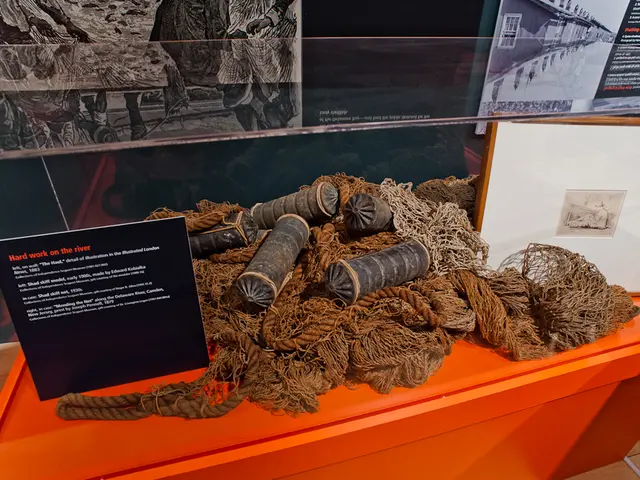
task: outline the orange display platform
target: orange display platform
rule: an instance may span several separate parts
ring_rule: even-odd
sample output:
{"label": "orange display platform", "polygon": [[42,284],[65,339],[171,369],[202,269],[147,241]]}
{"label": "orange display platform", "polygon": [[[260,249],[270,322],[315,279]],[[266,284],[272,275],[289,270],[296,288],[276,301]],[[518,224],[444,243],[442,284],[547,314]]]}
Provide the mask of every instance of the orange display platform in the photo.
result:
{"label": "orange display platform", "polygon": [[[12,480],[116,478],[121,479],[212,479],[223,475],[243,479],[284,478],[298,479],[385,478],[447,478],[528,479],[563,478],[622,459],[640,436],[640,318],[636,318],[623,330],[596,343],[540,361],[514,363],[487,349],[459,341],[441,369],[424,385],[415,389],[396,389],[389,395],[378,395],[365,386],[353,390],[339,388],[322,397],[320,413],[295,417],[273,415],[247,402],[221,419],[193,420],[154,417],[133,422],[63,421],[55,416],[55,400],[40,402],[21,353],[0,396],[0,478]],[[197,371],[91,392],[110,395],[148,389],[151,385],[195,378]]]}

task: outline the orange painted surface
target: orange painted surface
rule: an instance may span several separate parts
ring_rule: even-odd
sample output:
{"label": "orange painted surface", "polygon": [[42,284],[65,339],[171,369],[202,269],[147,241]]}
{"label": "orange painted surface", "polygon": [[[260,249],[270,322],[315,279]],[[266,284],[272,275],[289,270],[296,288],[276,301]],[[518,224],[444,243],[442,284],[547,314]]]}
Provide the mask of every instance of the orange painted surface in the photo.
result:
{"label": "orange painted surface", "polygon": [[[424,385],[415,389],[397,389],[387,396],[377,395],[367,387],[351,390],[339,388],[322,397],[320,413],[295,418],[272,415],[246,402],[221,419],[188,421],[183,419],[154,417],[136,422],[66,422],[55,417],[55,401],[39,402],[31,377],[22,357],[18,359],[6,387],[0,397],[0,477],[15,479],[81,479],[98,477],[113,478],[160,478],[208,469],[243,468],[258,460],[261,467],[252,478],[268,478],[296,474],[389,449],[470,428],[474,425],[511,415],[584,392],[614,385],[640,375],[640,320],[636,319],[623,330],[594,344],[541,361],[514,363],[488,350],[463,342],[458,343],[440,371]],[[146,389],[154,384],[194,378],[198,371],[91,392],[97,394],[113,394]],[[304,450],[304,455],[290,455],[293,450]],[[598,411],[596,402],[588,405]]]}
{"label": "orange painted surface", "polygon": [[[566,478],[563,471],[564,459],[571,455],[575,445],[589,428],[590,423],[610,401],[619,385],[615,384],[605,386],[497,418],[489,422],[476,423],[468,427],[356,458],[308,471],[282,477],[288,480],[316,480],[358,478],[379,479],[397,478],[400,470],[404,479],[415,479],[436,478],[440,480],[448,479],[535,480],[554,478]],[[581,457],[587,462],[596,451],[584,450]],[[589,470],[589,466],[582,466],[575,474]],[[606,437],[599,440],[604,444]]]}
{"label": "orange painted surface", "polygon": [[[380,479],[399,478],[392,471],[402,471],[402,478],[411,479],[438,478],[509,479],[560,479],[620,460],[636,442],[640,424],[640,416],[631,417],[628,412],[637,410],[637,399],[640,394],[640,376],[624,381],[590,389],[578,394],[567,394],[580,384],[577,380],[563,390],[561,382],[546,384],[548,388],[533,385],[465,401],[455,406],[418,413],[413,409],[413,416],[362,430],[356,430],[322,440],[218,465],[173,475],[176,466],[167,466],[126,476],[127,479],[168,478],[172,480],[209,480],[213,478],[248,478],[255,480],[292,477],[299,479],[331,478],[342,479],[359,472],[358,478]],[[602,368],[594,368],[583,380],[603,372]],[[544,401],[556,391],[557,400]],[[390,457],[398,460],[389,464]],[[513,413],[499,415],[506,410]]]}

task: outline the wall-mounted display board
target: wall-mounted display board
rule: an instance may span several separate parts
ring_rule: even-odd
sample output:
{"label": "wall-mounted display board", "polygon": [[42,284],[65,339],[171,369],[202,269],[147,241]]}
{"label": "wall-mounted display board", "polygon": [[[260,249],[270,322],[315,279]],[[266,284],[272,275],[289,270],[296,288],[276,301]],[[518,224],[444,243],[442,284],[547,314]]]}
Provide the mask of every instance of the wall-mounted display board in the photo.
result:
{"label": "wall-mounted display board", "polygon": [[640,188],[637,181],[640,171],[637,152],[640,145],[637,127],[626,125],[551,124],[527,123],[502,123],[492,131],[484,175],[487,191],[479,206],[478,225],[485,240],[491,245],[489,264],[496,269],[512,253],[521,249],[531,242],[554,244],[582,254],[599,268],[611,283],[618,284],[630,291],[640,291],[640,271],[637,253],[640,249]]}

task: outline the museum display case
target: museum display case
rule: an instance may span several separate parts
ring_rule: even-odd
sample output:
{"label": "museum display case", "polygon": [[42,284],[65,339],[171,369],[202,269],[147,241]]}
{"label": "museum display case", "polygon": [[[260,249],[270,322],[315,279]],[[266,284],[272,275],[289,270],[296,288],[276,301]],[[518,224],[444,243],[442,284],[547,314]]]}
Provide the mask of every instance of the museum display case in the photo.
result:
{"label": "museum display case", "polygon": [[[10,478],[206,478],[231,472],[251,478],[321,478],[352,475],[395,476],[400,461],[409,478],[422,478],[426,464],[438,478],[562,478],[621,459],[635,442],[640,420],[630,409],[640,393],[640,324],[636,318],[640,280],[632,267],[638,244],[633,128],[640,110],[632,99],[601,103],[596,98],[610,52],[620,46],[601,30],[576,30],[578,36],[549,42],[538,63],[524,62],[532,76],[490,67],[497,48],[494,38],[309,38],[291,34],[261,38],[238,33],[223,40],[182,42],[76,43],[69,45],[2,45],[2,112],[5,119],[0,148],[0,246],[6,301],[0,297],[0,341],[17,341],[8,313],[11,307],[24,345],[0,394],[0,470]],[[69,254],[133,254],[160,249],[170,256],[108,268],[142,270],[192,307],[152,307],[147,302],[128,329],[125,302],[99,318],[88,308],[75,315],[21,307],[47,301],[22,295],[18,263],[56,237],[74,239]],[[173,328],[174,352],[187,351],[202,338],[200,357],[151,374],[149,363],[169,361]],[[171,220],[190,236],[170,244],[171,230],[136,231]],[[568,73],[586,57],[597,81]],[[195,280],[183,277],[192,255]],[[599,61],[583,52],[597,42]],[[575,16],[574,24],[593,24],[594,20]]]}

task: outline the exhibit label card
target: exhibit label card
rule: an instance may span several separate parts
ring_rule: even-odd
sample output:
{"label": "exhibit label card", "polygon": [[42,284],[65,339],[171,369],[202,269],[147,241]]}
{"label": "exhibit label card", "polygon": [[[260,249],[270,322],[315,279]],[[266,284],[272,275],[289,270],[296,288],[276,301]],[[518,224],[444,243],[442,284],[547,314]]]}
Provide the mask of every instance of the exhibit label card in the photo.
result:
{"label": "exhibit label card", "polygon": [[41,400],[57,397],[70,392],[81,392],[208,366],[208,356],[184,217],[20,238],[0,241],[0,283],[23,350]]}

